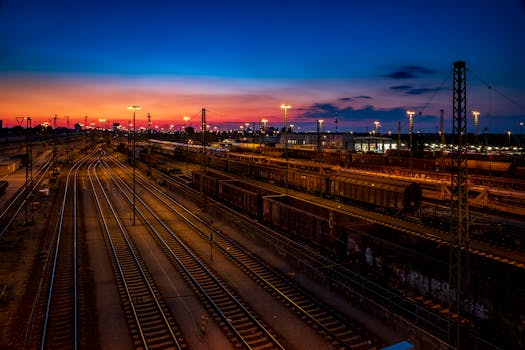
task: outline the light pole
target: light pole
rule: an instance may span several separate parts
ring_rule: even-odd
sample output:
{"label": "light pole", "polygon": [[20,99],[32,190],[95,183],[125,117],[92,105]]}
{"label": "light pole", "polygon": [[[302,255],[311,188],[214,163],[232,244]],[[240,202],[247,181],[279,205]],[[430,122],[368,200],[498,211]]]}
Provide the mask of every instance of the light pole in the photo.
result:
{"label": "light pole", "polygon": [[28,220],[28,205],[31,201],[29,197],[30,197],[30,184],[32,184],[32,144],[31,139],[32,117],[16,117],[17,122],[20,123],[25,120],[26,124],[26,153],[27,161],[26,166],[25,183],[25,187],[24,189],[26,198],[25,199],[25,220],[24,224],[28,225],[30,221],[32,222],[33,215],[32,214],[32,206],[31,209],[31,220]]}
{"label": "light pole", "polygon": [[375,128],[375,132],[378,136],[379,134],[379,130],[381,125],[379,121],[374,121]]}
{"label": "light pole", "polygon": [[510,148],[511,142],[511,130],[509,130],[507,131],[508,139],[508,144]]}
{"label": "light pole", "polygon": [[281,104],[280,109],[284,109],[285,133],[285,151],[284,153],[286,165],[285,184],[285,188],[287,194],[288,192],[288,151],[287,153],[288,146],[287,133],[288,129],[287,110],[291,108],[292,108],[292,106],[288,104]]}
{"label": "light pole", "polygon": [[149,112],[147,116],[148,120],[147,132],[148,136],[148,170],[147,175],[150,176],[151,176],[151,117]]}
{"label": "light pole", "polygon": [[406,112],[409,117],[409,145],[411,153],[412,153],[412,149],[413,147],[412,143],[413,127],[413,116],[416,114],[414,113],[416,112],[409,110]]}
{"label": "light pole", "polygon": [[285,159],[287,159],[287,142],[288,144],[287,137],[288,128],[287,111],[288,109],[292,108],[292,106],[288,104],[281,104],[280,108],[283,109],[284,109],[284,117],[285,125],[284,123],[285,139]]}
{"label": "light pole", "polygon": [[268,121],[268,120],[264,118],[260,121],[263,123],[263,129],[261,133],[261,145],[264,145],[264,138],[266,131],[266,125]]}
{"label": "light pole", "polygon": [[321,138],[322,122],[323,124],[324,120],[320,119],[318,120],[317,121],[317,147],[318,157],[320,160],[321,156]]}
{"label": "light pole", "polygon": [[475,110],[473,110],[472,113],[474,117],[475,131],[475,146],[479,145],[478,144],[478,125],[480,112]]}
{"label": "light pole", "polygon": [[413,166],[413,162],[412,158],[413,154],[413,147],[412,143],[413,131],[413,117],[415,113],[416,112],[408,110],[407,113],[409,116],[409,137],[410,157],[410,176],[414,175],[413,174],[412,172]]}
{"label": "light pole", "polygon": [[260,121],[263,123],[263,127],[264,131],[266,131],[266,127],[268,120],[264,118]]}
{"label": "light pole", "polygon": [[136,167],[135,158],[136,136],[136,111],[141,109],[141,107],[136,105],[130,105],[129,107],[128,105],[128,110],[133,110],[133,141],[132,154],[133,176],[133,225],[135,225],[136,209]]}
{"label": "light pole", "polygon": [[184,131],[187,132],[186,127],[187,129],[187,123],[190,119],[191,118],[187,116],[183,116],[184,124]]}

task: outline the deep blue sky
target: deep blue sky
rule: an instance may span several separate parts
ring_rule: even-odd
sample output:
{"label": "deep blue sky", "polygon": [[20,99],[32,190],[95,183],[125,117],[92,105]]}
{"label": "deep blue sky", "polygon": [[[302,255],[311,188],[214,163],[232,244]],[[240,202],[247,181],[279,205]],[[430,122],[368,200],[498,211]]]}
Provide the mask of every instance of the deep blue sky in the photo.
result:
{"label": "deep blue sky", "polygon": [[[477,1],[303,1],[193,1],[71,1],[0,0],[0,119],[10,120],[24,113],[45,119],[56,113],[80,118],[86,115],[116,119],[127,118],[126,104],[138,103],[159,120],[171,122],[180,120],[182,115],[195,115],[203,107],[210,108],[210,117],[215,124],[259,121],[262,116],[278,123],[283,114],[278,105],[286,101],[294,106],[289,117],[307,130],[316,118],[339,119],[339,128],[358,130],[373,129],[373,120],[381,120],[382,130],[396,130],[398,120],[406,127],[406,108],[421,111],[423,115],[414,126],[422,131],[436,131],[439,109],[443,108],[448,119],[451,113],[453,60],[466,60],[468,70],[468,109],[480,109],[480,126],[499,133],[509,129],[519,133],[519,121],[525,121],[525,0]],[[333,123],[325,123],[327,129],[333,129]]]}

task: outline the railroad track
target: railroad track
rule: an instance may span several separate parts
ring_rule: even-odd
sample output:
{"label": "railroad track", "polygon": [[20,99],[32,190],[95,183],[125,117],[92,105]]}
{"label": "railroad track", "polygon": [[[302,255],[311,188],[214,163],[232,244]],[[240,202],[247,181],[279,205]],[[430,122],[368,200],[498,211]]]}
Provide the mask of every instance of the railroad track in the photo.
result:
{"label": "railroad track", "polygon": [[[292,241],[285,236],[277,234],[253,222],[249,232],[258,236],[278,250],[297,258],[301,265],[323,279],[329,278],[331,284],[357,302],[366,305],[376,305],[375,311],[391,314],[393,311],[399,315],[399,322],[415,328],[437,342],[445,343],[449,334],[449,327],[452,322],[457,322],[457,316],[444,307],[414,293],[391,289],[383,286],[352,270],[316,253],[316,251]],[[171,184],[176,180],[165,176],[167,187],[187,192],[184,188],[187,184],[183,181],[177,181],[179,184]],[[400,230],[409,233],[413,230],[422,238],[427,239],[424,235],[416,230],[423,226],[416,222],[405,222],[412,227]],[[339,210],[347,205],[329,200],[319,199],[333,210]],[[369,217],[364,209],[356,208],[358,212],[350,211],[348,213],[359,218],[369,219]],[[481,342],[486,342],[483,338],[473,330],[468,329],[469,336]],[[381,219],[375,218],[376,222],[381,224],[389,221],[391,217],[381,214],[377,214]],[[449,242],[438,236],[431,239],[441,244],[449,244]],[[243,179],[243,181],[252,182],[263,187],[267,184],[256,181]],[[299,197],[304,196],[305,200],[311,200],[311,196],[293,192]],[[229,209],[233,216],[241,217],[236,211]],[[439,234],[440,230],[431,229],[434,235]],[[393,228],[399,227],[395,221],[393,225],[387,226]],[[404,225],[404,220],[392,218]],[[274,186],[269,186],[270,189],[279,190]],[[197,197],[202,200],[200,193]],[[208,196],[208,201],[213,202]]]}
{"label": "railroad track", "polygon": [[155,196],[159,203],[163,204],[176,215],[180,217],[197,230],[204,240],[208,240],[216,247],[229,259],[234,262],[248,275],[277,299],[325,337],[332,343],[344,348],[377,349],[381,342],[356,322],[349,319],[299,286],[270,267],[257,257],[215,228],[211,234],[209,224],[179,202],[154,186],[149,181],[139,178],[140,185]]}
{"label": "railroad track", "polygon": [[105,190],[97,171],[97,166],[94,162],[89,165],[89,179],[105,236],[108,243],[107,245],[111,258],[113,270],[135,348],[140,349],[184,349],[188,347],[176,323],[144,263],[140,257],[124,225]]}
{"label": "railroad track", "polygon": [[[263,323],[258,315],[253,312],[227,284],[206,265],[168,226],[161,218],[156,215],[154,210],[145,203],[142,198],[137,197],[137,214],[147,226],[156,238],[162,249],[170,260],[192,286],[203,303],[228,335],[235,346],[251,349],[285,349],[276,337],[276,332]],[[128,203],[132,203],[131,194],[132,190],[128,184],[115,173],[112,178],[114,184],[124,196]],[[108,173],[112,171],[109,167],[105,167]]]}
{"label": "railroad track", "polygon": [[58,220],[54,232],[53,245],[49,252],[49,259],[44,268],[44,274],[41,281],[31,316],[26,338],[26,348],[56,349],[63,348],[75,349],[85,346],[89,341],[86,336],[79,331],[79,323],[83,321],[87,312],[85,293],[85,275],[79,262],[84,259],[84,253],[77,244],[78,230],[79,225],[77,219],[79,192],[77,186],[77,179],[79,170],[88,157],[84,157],[73,165],[67,175]]}
{"label": "railroad track", "polygon": [[[363,275],[324,256],[308,246],[300,244],[284,235],[275,232],[228,207],[224,206],[208,197],[209,204],[215,207],[221,207],[221,215],[231,216],[231,221],[241,220],[251,222],[250,232],[264,240],[275,249],[295,257],[305,269],[309,270],[324,280],[328,278],[331,284],[358,304],[367,305],[376,305],[376,310],[384,310],[383,313],[398,313],[400,322],[408,322],[407,326],[415,328],[428,337],[444,344],[448,336],[450,321],[450,315],[454,321],[458,318],[456,314],[449,315],[449,311],[445,307],[432,303],[428,299],[413,293],[385,287]],[[171,179],[167,182],[177,182],[177,190],[183,191],[185,195],[192,196],[197,200],[202,200],[201,194],[193,189],[188,189],[184,182]],[[479,335],[474,332],[472,336],[479,339]],[[226,250],[232,250],[229,246]]]}
{"label": "railroad track", "polygon": [[8,232],[15,220],[23,209],[28,205],[31,198],[42,182],[46,177],[47,172],[51,169],[52,163],[51,161],[46,161],[40,168],[32,181],[28,183],[28,187],[21,187],[20,189],[9,202],[8,204],[1,208],[0,217],[0,227],[3,227],[0,231],[0,238]]}

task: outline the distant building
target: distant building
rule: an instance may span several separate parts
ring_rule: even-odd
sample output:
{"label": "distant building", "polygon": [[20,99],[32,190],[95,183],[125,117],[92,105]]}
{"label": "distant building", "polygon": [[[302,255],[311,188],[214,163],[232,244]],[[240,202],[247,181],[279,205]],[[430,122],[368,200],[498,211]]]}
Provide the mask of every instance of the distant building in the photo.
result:
{"label": "distant building", "polygon": [[120,123],[114,122],[116,123],[113,123],[112,131],[113,130],[115,132],[119,131],[121,126]]}
{"label": "distant building", "polygon": [[3,120],[0,120],[0,129],[4,128],[3,127]]}
{"label": "distant building", "polygon": [[[343,133],[288,133],[287,138],[289,148],[298,148],[315,150],[319,147],[321,151],[325,149],[342,150],[352,152],[369,152],[384,153],[387,149],[397,149],[397,143],[388,137],[372,136],[354,136],[353,134]],[[285,141],[285,135],[281,132],[279,143],[280,147],[284,147]]]}

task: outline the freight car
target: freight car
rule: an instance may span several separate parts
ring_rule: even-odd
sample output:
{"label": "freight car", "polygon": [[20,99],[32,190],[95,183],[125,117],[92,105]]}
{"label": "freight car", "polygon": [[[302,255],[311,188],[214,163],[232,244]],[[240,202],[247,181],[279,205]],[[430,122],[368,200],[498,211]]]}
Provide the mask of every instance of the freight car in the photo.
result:
{"label": "freight car", "polygon": [[268,224],[287,234],[290,238],[305,242],[317,248],[321,253],[339,259],[346,259],[348,248],[347,235],[350,231],[354,233],[361,230],[373,231],[375,226],[361,219],[355,218],[316,204],[284,195],[279,195],[275,196],[267,196],[263,197],[263,220]]}
{"label": "freight car", "polygon": [[192,182],[194,186],[198,190],[202,190],[207,194],[218,198],[219,192],[219,181],[224,180],[231,180],[233,178],[222,175],[218,173],[208,171],[204,174],[201,172],[194,171],[192,174]]}
{"label": "freight car", "polygon": [[250,168],[250,173],[252,177],[282,186],[286,185],[290,188],[317,195],[326,194],[326,183],[327,179],[326,175],[304,172],[288,168],[288,170],[284,167],[261,164],[252,164]]}
{"label": "freight car", "polygon": [[223,201],[261,220],[263,216],[262,213],[262,200],[263,196],[272,195],[276,195],[279,193],[261,187],[252,185],[242,181],[236,180],[224,180],[219,181],[218,198]]}
{"label": "freight car", "polygon": [[351,176],[345,175],[337,175],[329,177],[330,194],[335,197],[340,199],[361,202],[399,212],[415,212],[420,206],[422,199],[422,191],[418,184],[409,182],[379,178],[373,178],[362,175],[352,174]]}
{"label": "freight car", "polygon": [[[302,169],[266,164],[258,161],[246,162],[241,159],[230,159],[226,157],[209,156],[207,163],[219,169],[234,173],[238,175],[249,176],[282,186],[287,186],[292,189],[314,194],[363,203],[371,206],[384,208],[398,212],[414,212],[419,208],[422,199],[421,188],[415,183],[396,180],[366,177],[361,175],[328,175],[321,173],[308,172]],[[187,152],[188,160],[199,163],[201,159],[202,153],[198,153],[198,149],[192,148],[193,151]],[[156,143],[165,152],[167,147],[175,148],[184,146],[183,144],[171,143],[160,141]],[[208,179],[210,173],[208,172],[204,186],[213,186],[215,195],[219,190],[217,180]],[[215,179],[220,175],[216,174]]]}
{"label": "freight car", "polygon": [[8,181],[0,181],[0,195],[2,195],[5,191],[8,186]]}

